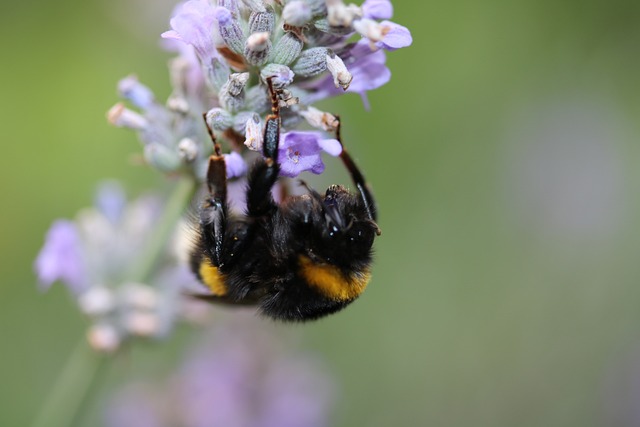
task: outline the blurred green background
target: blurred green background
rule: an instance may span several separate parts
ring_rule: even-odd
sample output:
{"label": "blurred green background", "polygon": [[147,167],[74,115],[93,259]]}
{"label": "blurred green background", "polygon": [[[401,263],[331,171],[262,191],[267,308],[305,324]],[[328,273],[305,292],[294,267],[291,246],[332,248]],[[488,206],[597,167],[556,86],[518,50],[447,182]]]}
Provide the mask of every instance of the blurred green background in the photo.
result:
{"label": "blurred green background", "polygon": [[[640,196],[640,127],[640,3],[636,1],[458,0],[444,2],[396,0],[394,20],[412,29],[414,46],[388,55],[393,81],[370,95],[372,110],[366,113],[355,94],[320,105],[343,116],[346,142],[365,170],[379,200],[383,235],[376,243],[377,258],[373,281],[365,296],[345,312],[313,324],[295,326],[306,348],[319,352],[337,376],[342,389],[333,422],[337,426],[628,426],[640,424]],[[122,179],[131,195],[165,184],[155,172],[131,165],[130,156],[140,150],[133,133],[107,126],[104,113],[116,100],[115,83],[133,71],[163,99],[168,94],[167,55],[157,47],[158,34],[165,30],[172,5],[167,0],[26,1],[3,1],[0,6],[2,154],[0,158],[2,217],[0,224],[0,426],[24,426],[30,423],[87,324],[63,287],[55,285],[47,294],[38,293],[31,265],[53,218],[68,217],[91,203],[96,182],[106,178]],[[178,357],[185,342],[180,333],[165,345],[135,351],[129,363],[150,376],[165,375],[167,358]],[[335,164],[317,185],[348,178]],[[99,399],[85,415],[95,426],[101,412]]]}

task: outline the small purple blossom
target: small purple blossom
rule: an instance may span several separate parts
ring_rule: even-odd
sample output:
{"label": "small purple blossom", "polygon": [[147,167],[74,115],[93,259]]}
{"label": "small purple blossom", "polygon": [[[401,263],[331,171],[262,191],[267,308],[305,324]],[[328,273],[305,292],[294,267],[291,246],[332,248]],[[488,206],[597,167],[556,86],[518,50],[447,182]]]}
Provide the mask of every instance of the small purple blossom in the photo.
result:
{"label": "small purple blossom", "polygon": [[393,15],[393,6],[389,0],[366,0],[362,5],[363,16],[367,18],[374,19],[390,19]]}
{"label": "small purple blossom", "polygon": [[119,81],[118,86],[118,91],[120,96],[130,101],[135,106],[144,110],[150,108],[154,102],[154,96],[152,91],[146,86],[139,82],[136,76],[132,75]]}
{"label": "small purple blossom", "polygon": [[208,0],[189,0],[181,5],[176,11],[174,16],[170,21],[171,30],[167,31],[162,34],[163,38],[179,40],[194,47],[202,62],[206,65],[216,55],[214,41],[212,35],[212,31],[213,25],[216,20],[216,7],[211,5]]}
{"label": "small purple blossom", "polygon": [[291,131],[282,135],[279,147],[279,151],[280,175],[288,177],[295,177],[304,171],[311,171],[312,173],[319,174],[323,172],[325,167],[320,154],[324,151],[333,156],[338,156],[342,150],[340,143],[334,139],[326,139],[321,132],[311,131]]}
{"label": "small purple blossom", "polygon": [[62,281],[74,294],[78,294],[85,290],[88,286],[82,250],[82,245],[79,234],[79,230],[73,222],[65,220],[57,220],[52,225],[47,234],[44,245],[37,257],[34,266],[42,289],[46,290],[57,280]]}
{"label": "small purple blossom", "polygon": [[386,31],[381,41],[376,42],[376,46],[389,51],[393,51],[401,48],[410,46],[412,43],[412,37],[410,31],[405,27],[390,21],[384,21],[380,24],[386,27]]}
{"label": "small purple blossom", "polygon": [[240,154],[235,151],[224,155],[225,159],[226,170],[227,178],[233,178],[242,176],[246,174],[248,168],[246,163]]}

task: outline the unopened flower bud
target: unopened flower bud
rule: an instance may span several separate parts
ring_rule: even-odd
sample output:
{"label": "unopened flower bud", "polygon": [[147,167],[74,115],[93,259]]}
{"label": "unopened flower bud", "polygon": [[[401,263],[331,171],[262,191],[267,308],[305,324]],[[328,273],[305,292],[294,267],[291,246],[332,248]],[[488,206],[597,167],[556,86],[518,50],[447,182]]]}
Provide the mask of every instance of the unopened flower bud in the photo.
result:
{"label": "unopened flower bud", "polygon": [[334,84],[337,88],[341,86],[343,90],[347,90],[352,80],[353,76],[347,69],[344,63],[340,57],[336,55],[331,51],[326,57],[327,68],[332,75],[334,80]]}
{"label": "unopened flower bud", "polygon": [[99,316],[104,315],[113,310],[115,306],[115,300],[112,291],[103,286],[94,286],[79,296],[78,303],[81,310],[84,314],[91,316]]}
{"label": "unopened flower bud", "polygon": [[229,10],[234,18],[238,18],[239,14],[239,9],[238,0],[218,0],[217,3],[218,6],[223,7]]}
{"label": "unopened flower bud", "polygon": [[158,334],[160,330],[160,320],[156,314],[144,311],[134,311],[127,314],[124,323],[126,330],[131,334],[143,337],[149,337]]}
{"label": "unopened flower bud", "polygon": [[123,292],[122,297],[126,305],[136,309],[145,310],[152,310],[156,308],[159,300],[157,291],[149,285],[138,283],[128,283],[123,285],[122,292]]}
{"label": "unopened flower bud", "polygon": [[274,14],[270,11],[266,11],[264,12],[252,12],[249,19],[249,32],[251,33],[264,32],[273,33],[275,22],[275,18]]}
{"label": "unopened flower bud", "polygon": [[302,50],[303,44],[302,40],[297,35],[292,32],[287,32],[281,37],[273,48],[270,61],[277,64],[289,65],[299,56]]}
{"label": "unopened flower bud", "polygon": [[205,118],[208,125],[213,129],[224,131],[225,130],[232,126],[233,118],[230,113],[225,110],[221,108],[213,108],[206,113]]}
{"label": "unopened flower bud", "polygon": [[154,102],[154,96],[151,90],[146,86],[140,83],[135,75],[131,75],[119,81],[118,86],[118,91],[120,96],[130,101],[135,106],[142,109],[148,109]]}
{"label": "unopened flower bud", "polygon": [[261,77],[265,82],[270,78],[274,88],[278,89],[282,89],[286,87],[291,84],[295,76],[294,72],[290,68],[285,65],[277,64],[269,64],[261,70]]}
{"label": "unopened flower bud", "polygon": [[297,61],[293,64],[292,69],[294,73],[303,77],[310,77],[319,74],[327,69],[327,56],[329,49],[322,47],[314,47],[301,52]]}
{"label": "unopened flower bud", "polygon": [[327,5],[325,0],[303,0],[310,8],[312,16],[326,15],[327,11]]}
{"label": "unopened flower bud", "polygon": [[338,119],[333,115],[327,112],[324,112],[317,109],[315,107],[309,106],[306,111],[300,112],[300,115],[305,118],[308,123],[313,127],[321,129],[328,132],[332,132],[336,130],[339,123]]}
{"label": "unopened flower bud", "polygon": [[222,39],[231,50],[237,53],[242,53],[244,49],[244,43],[242,30],[237,21],[229,10],[223,7],[217,7],[215,10],[215,17],[218,22],[219,33]]}
{"label": "unopened flower bud", "polygon": [[170,110],[179,113],[184,114],[188,113],[190,108],[189,103],[185,97],[179,94],[175,93],[168,98],[166,106]]}
{"label": "unopened flower bud", "polygon": [[340,0],[327,0],[327,19],[330,26],[337,27],[350,28],[354,19],[362,17],[362,11],[359,6],[352,4],[346,5]]}
{"label": "unopened flower bud", "polygon": [[226,62],[222,61],[217,58],[213,58],[209,70],[209,78],[213,85],[215,90],[219,91],[223,85],[227,82],[230,74],[230,69]]}
{"label": "unopened flower bud", "polygon": [[260,32],[258,33],[254,33],[249,36],[246,42],[244,53],[245,57],[250,64],[259,66],[265,63],[270,53],[271,48],[270,33],[266,32]]}
{"label": "unopened flower bud", "polygon": [[95,324],[90,327],[87,333],[87,338],[90,345],[94,350],[107,353],[111,353],[118,349],[121,342],[121,337],[116,328],[109,324],[105,323],[101,323],[99,324]]}
{"label": "unopened flower bud", "polygon": [[251,150],[256,151],[261,151],[263,143],[263,131],[261,122],[259,114],[255,114],[246,122],[245,129],[245,135],[246,139],[244,145]]}
{"label": "unopened flower bud", "polygon": [[219,94],[220,102],[224,108],[233,113],[241,109],[244,103],[244,88],[249,80],[250,74],[248,73],[234,73],[229,76],[228,81],[223,85]]}
{"label": "unopened flower bud", "polygon": [[148,121],[140,114],[126,108],[123,103],[118,103],[111,108],[107,113],[107,118],[110,124],[119,127],[124,127],[139,130],[145,129],[148,125]]}
{"label": "unopened flower bud", "polygon": [[181,162],[179,154],[173,150],[165,146],[158,143],[151,143],[144,146],[144,159],[151,165],[164,172],[172,172],[180,168]]}
{"label": "unopened flower bud", "polygon": [[190,162],[194,161],[197,157],[199,152],[198,145],[193,139],[189,138],[183,138],[178,145],[178,150],[180,158],[186,162]]}
{"label": "unopened flower bud", "polygon": [[354,21],[353,26],[356,31],[364,37],[374,42],[381,41],[385,34],[385,27],[376,21],[366,18],[362,18]]}
{"label": "unopened flower bud", "polygon": [[253,12],[265,12],[266,10],[265,6],[262,0],[242,0],[246,7]]}
{"label": "unopened flower bud", "polygon": [[308,22],[310,21],[313,15],[312,14],[311,8],[308,4],[301,0],[294,0],[286,4],[282,12],[282,16],[286,24],[298,27],[304,26]]}

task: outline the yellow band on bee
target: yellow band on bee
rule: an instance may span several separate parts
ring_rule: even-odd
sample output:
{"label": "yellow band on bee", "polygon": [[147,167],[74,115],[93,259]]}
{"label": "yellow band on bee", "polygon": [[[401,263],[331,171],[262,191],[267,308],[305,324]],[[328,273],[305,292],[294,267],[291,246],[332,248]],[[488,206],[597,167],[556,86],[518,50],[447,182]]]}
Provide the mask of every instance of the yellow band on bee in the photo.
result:
{"label": "yellow band on bee", "polygon": [[309,285],[317,289],[321,294],[330,299],[338,301],[349,301],[359,296],[365,289],[371,277],[370,271],[366,270],[360,273],[353,274],[347,277],[335,266],[327,264],[316,263],[306,256],[300,254],[299,259],[300,273]]}
{"label": "yellow band on bee", "polygon": [[203,260],[200,265],[199,272],[201,278],[203,283],[208,287],[215,296],[223,296],[227,294],[227,289],[224,280],[224,276],[219,272],[217,267],[213,266],[208,260]]}

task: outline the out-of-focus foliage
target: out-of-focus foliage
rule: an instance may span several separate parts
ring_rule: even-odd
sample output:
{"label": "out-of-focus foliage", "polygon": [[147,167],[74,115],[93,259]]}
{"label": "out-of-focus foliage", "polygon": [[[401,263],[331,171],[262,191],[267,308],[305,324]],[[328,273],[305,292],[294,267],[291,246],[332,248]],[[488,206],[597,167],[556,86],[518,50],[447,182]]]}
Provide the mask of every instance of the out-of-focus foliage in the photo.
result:
{"label": "out-of-focus foliage", "polygon": [[[380,206],[382,236],[377,242],[377,261],[370,289],[352,308],[320,322],[296,328],[308,347],[320,353],[342,384],[335,425],[566,426],[634,425],[639,421],[636,406],[640,393],[634,380],[640,368],[640,270],[636,259],[640,248],[638,117],[640,113],[640,3],[625,1],[487,1],[413,2],[397,0],[394,18],[412,30],[414,45],[389,57],[392,82],[369,96],[373,110],[364,113],[357,95],[322,104],[323,109],[342,114],[345,142],[373,184]],[[157,46],[157,35],[166,29],[171,3],[146,1],[60,2],[5,2],[0,8],[0,34],[3,56],[0,78],[3,149],[0,165],[3,211],[0,228],[0,336],[3,340],[0,370],[0,425],[25,425],[32,419],[85,326],[62,286],[43,296],[37,292],[31,265],[52,218],[69,216],[90,203],[96,182],[114,176],[127,183],[132,196],[157,183],[157,175],[128,161],[140,150],[132,134],[108,127],[103,112],[116,101],[115,81],[134,70],[163,100],[167,94],[166,57]],[[181,333],[161,347],[136,348],[112,368],[114,375],[85,415],[89,426],[101,418],[102,395],[129,377],[163,373],[189,345]],[[349,180],[336,161],[315,186]]]}

